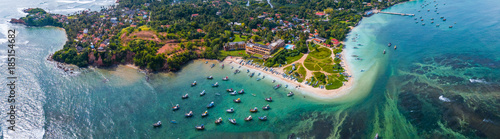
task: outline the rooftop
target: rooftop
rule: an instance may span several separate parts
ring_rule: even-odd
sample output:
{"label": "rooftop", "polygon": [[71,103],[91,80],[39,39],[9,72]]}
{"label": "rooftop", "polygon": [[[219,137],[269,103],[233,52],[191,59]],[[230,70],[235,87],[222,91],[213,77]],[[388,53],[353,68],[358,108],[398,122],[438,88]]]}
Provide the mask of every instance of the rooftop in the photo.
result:
{"label": "rooftop", "polygon": [[267,49],[270,49],[268,46],[260,44],[252,43],[247,43],[246,45],[253,48],[254,47],[259,47]]}

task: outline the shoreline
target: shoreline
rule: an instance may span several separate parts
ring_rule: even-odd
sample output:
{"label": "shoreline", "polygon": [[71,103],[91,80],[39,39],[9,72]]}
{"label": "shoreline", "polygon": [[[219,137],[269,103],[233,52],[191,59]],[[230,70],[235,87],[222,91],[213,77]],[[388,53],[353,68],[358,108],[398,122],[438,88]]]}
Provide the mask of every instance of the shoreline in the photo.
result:
{"label": "shoreline", "polygon": [[[343,86],[339,88],[331,90],[322,89],[313,87],[305,84],[304,82],[302,83],[282,77],[281,74],[272,73],[268,71],[263,70],[263,66],[262,68],[249,65],[245,64],[240,66],[253,70],[258,71],[262,73],[272,77],[272,78],[281,80],[283,82],[288,85],[290,89],[294,89],[299,91],[300,92],[305,95],[310,96],[316,99],[327,99],[338,98],[338,97],[346,95],[352,88],[354,84],[354,78],[350,77],[349,77],[347,82],[346,83],[345,81]],[[242,57],[233,57],[227,56],[222,63],[227,64],[231,64],[240,65],[239,61],[243,60]],[[350,68],[346,63],[344,67],[346,73],[350,75],[351,75],[352,72]],[[282,68],[273,68],[276,70],[280,70]],[[344,54],[343,52],[342,55]]]}

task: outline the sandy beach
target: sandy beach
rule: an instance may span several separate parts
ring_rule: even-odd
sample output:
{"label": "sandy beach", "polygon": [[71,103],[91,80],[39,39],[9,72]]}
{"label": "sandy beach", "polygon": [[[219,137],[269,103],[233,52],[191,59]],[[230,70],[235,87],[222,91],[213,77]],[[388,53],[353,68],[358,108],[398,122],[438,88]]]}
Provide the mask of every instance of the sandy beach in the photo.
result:
{"label": "sandy beach", "polygon": [[[276,79],[278,79],[285,83],[289,85],[289,88],[297,90],[305,95],[313,97],[317,99],[327,99],[336,98],[344,95],[351,90],[354,83],[353,79],[351,76],[347,82],[344,82],[344,86],[341,87],[337,89],[331,90],[322,89],[318,88],[315,88],[304,83],[300,83],[296,81],[285,78],[281,75],[282,72],[284,67],[278,68],[274,68],[275,70],[280,72],[280,74],[275,74],[274,74],[269,71],[267,71],[263,70],[263,67],[257,67],[252,65],[248,65],[246,64],[240,66],[245,67],[252,70],[260,71],[261,73],[266,75],[266,77],[270,77]],[[240,57],[232,57],[228,56],[223,62],[225,64],[229,64],[240,65],[239,62],[243,59]],[[347,64],[344,64],[344,67],[348,75],[351,75],[351,70]],[[342,55],[344,55],[344,52],[342,52]]]}

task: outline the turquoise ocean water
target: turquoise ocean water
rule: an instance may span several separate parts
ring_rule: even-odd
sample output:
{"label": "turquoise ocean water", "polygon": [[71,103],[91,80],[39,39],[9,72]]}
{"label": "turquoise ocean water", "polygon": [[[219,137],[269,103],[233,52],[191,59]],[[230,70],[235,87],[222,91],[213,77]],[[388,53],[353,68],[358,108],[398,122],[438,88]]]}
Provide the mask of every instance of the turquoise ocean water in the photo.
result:
{"label": "turquoise ocean water", "polygon": [[[130,67],[120,66],[107,69],[81,68],[76,76],[69,75],[56,68],[54,63],[46,61],[46,57],[63,46],[65,39],[64,31],[52,27],[32,28],[4,23],[0,24],[1,39],[8,28],[18,30],[19,90],[18,132],[7,131],[5,120],[0,121],[2,137],[9,138],[222,138],[285,138],[291,135],[302,138],[326,138],[330,137],[345,138],[373,138],[377,133],[384,138],[498,138],[500,129],[500,73],[500,44],[499,3],[494,0],[473,1],[465,0],[451,0],[425,1],[419,0],[397,5],[385,10],[389,12],[414,13],[414,17],[380,14],[363,19],[347,38],[346,58],[354,71],[355,89],[345,96],[327,101],[318,101],[293,89],[281,88],[274,91],[270,76],[260,81],[256,81],[257,76],[250,78],[245,71],[235,75],[229,64],[222,70],[219,63],[213,68],[201,61],[193,61],[177,73],[159,73],[151,75],[146,79],[146,75]],[[97,9],[113,1],[41,1],[2,9],[1,20],[23,16],[19,9],[33,6],[46,7],[55,12],[70,13],[72,7]],[[1,118],[6,119],[6,95],[1,93]],[[226,91],[229,87],[236,90],[245,89],[244,95],[230,96]],[[6,51],[1,51],[1,67],[5,68]],[[193,126],[206,124],[206,131],[196,131]],[[159,120],[163,122],[162,128],[153,128],[152,124]],[[226,118],[237,118],[238,125],[231,125]],[[220,116],[225,121],[220,125],[215,125],[214,120]],[[268,121],[257,121],[257,116],[268,115]],[[254,117],[254,121],[246,122],[242,119],[250,115]],[[184,114],[193,110],[194,117],[185,118]],[[179,103],[180,110],[172,112],[171,107]],[[236,113],[229,114],[224,111],[232,106]],[[298,92],[292,98],[285,95],[290,91]],[[248,112],[253,107],[259,107],[257,114]],[[207,110],[206,105],[213,101],[216,106]],[[261,109],[268,103],[272,109],[265,111]],[[218,81],[220,85],[217,89],[209,86]],[[265,102],[265,97],[272,97],[275,102]],[[241,97],[242,103],[237,104],[231,101]],[[183,100],[181,96],[189,92],[190,98]],[[209,111],[209,116],[202,118],[200,113]],[[358,55],[364,60],[356,60],[350,55]],[[190,87],[192,81],[198,81],[198,86]],[[198,96],[203,89],[207,92],[205,96]],[[221,81],[224,76],[229,76],[230,81]],[[398,48],[387,47],[388,42]],[[214,80],[205,79],[213,74]],[[6,45],[5,41],[0,40],[0,45]],[[6,86],[0,86],[0,90],[6,90]],[[429,3],[424,9],[420,6]],[[0,79],[3,85],[7,80]],[[442,21],[441,16],[448,20]],[[383,49],[388,53],[382,54]],[[175,120],[176,124],[169,122]]]}

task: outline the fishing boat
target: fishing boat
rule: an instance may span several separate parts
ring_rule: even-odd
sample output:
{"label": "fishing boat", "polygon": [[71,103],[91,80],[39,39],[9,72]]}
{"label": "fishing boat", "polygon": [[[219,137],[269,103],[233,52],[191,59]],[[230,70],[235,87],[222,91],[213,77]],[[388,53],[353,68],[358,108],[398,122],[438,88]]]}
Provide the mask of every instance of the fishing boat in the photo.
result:
{"label": "fishing boat", "polygon": [[215,119],[215,124],[219,124],[222,123],[222,118],[220,116],[216,121]]}
{"label": "fishing boat", "polygon": [[216,65],[214,64],[212,64],[211,67],[212,68]]}
{"label": "fishing boat", "polygon": [[233,96],[238,94],[235,92],[237,91],[232,91],[234,92],[228,93]]}
{"label": "fishing boat", "polygon": [[208,76],[207,79],[213,79],[213,76]]}
{"label": "fishing boat", "polygon": [[449,26],[449,28],[452,28],[454,26]]}
{"label": "fishing boat", "polygon": [[186,117],[189,117],[193,116],[193,112],[191,110],[190,112],[185,114]]}
{"label": "fishing boat", "polygon": [[258,81],[259,81],[262,79],[260,78],[255,79]]}
{"label": "fishing boat", "polygon": [[386,51],[384,49],[383,54],[386,54]]}
{"label": "fishing boat", "polygon": [[206,111],[200,115],[203,117],[208,116],[208,111]]}
{"label": "fishing boat", "polygon": [[207,61],[204,63],[207,64],[209,62]]}
{"label": "fishing boat", "polygon": [[271,82],[274,83],[276,81],[274,80]]}
{"label": "fishing boat", "polygon": [[204,130],[204,125],[202,124],[200,126],[196,126],[194,127],[198,130]]}
{"label": "fishing boat", "polygon": [[158,122],[153,124],[153,127],[160,127],[162,125],[160,120],[159,122],[158,120]]}
{"label": "fishing boat", "polygon": [[422,23],[422,25],[425,25],[425,23]]}
{"label": "fishing boat", "polygon": [[377,132],[374,138],[374,139],[378,139],[379,137],[378,133]]}
{"label": "fishing boat", "polygon": [[391,43],[389,43],[388,46],[389,47],[393,44]]}
{"label": "fishing boat", "polygon": [[286,88],[289,86],[286,84],[285,87]]}
{"label": "fishing boat", "polygon": [[208,108],[212,108],[214,106],[214,102],[212,102],[208,104],[207,107]]}
{"label": "fishing boat", "polygon": [[253,77],[254,76],[255,72],[254,72],[249,75],[251,77]]}
{"label": "fishing boat", "polygon": [[294,93],[292,92],[290,92],[286,95],[289,97],[294,95]]}
{"label": "fishing boat", "polygon": [[222,70],[224,68],[224,64],[222,64],[221,66]]}
{"label": "fishing boat", "polygon": [[261,72],[260,74],[259,72],[257,76],[260,76]]}
{"label": "fishing boat", "polygon": [[236,74],[240,72],[237,68],[234,72],[234,74]]}
{"label": "fishing boat", "polygon": [[394,49],[397,49],[397,46],[394,46]]}
{"label": "fishing boat", "polygon": [[261,116],[263,117],[258,117],[258,119],[262,121],[266,121],[267,120],[267,116]]}
{"label": "fishing boat", "polygon": [[244,119],[246,121],[251,121],[253,119],[251,115],[248,115],[250,116]]}
{"label": "fishing boat", "polygon": [[358,49],[358,47],[353,47],[354,49]]}
{"label": "fishing boat", "polygon": [[228,119],[232,124],[236,124],[236,119],[234,119],[228,118]]}
{"label": "fishing boat", "polygon": [[219,85],[217,81],[216,83],[211,86],[215,87],[218,87]]}
{"label": "fishing boat", "polygon": [[358,57],[358,55],[352,55],[352,57]]}
{"label": "fishing boat", "polygon": [[238,91],[239,94],[243,94],[244,93],[244,89],[240,89],[242,90]]}
{"label": "fishing boat", "polygon": [[205,90],[204,90],[200,93],[200,97],[201,96],[205,95]]}
{"label": "fishing boat", "polygon": [[252,113],[257,112],[258,112],[258,111],[257,107],[252,108],[254,109],[250,109],[250,112],[254,112]]}
{"label": "fishing boat", "polygon": [[441,25],[437,24],[436,27],[439,27]]}
{"label": "fishing boat", "polygon": [[232,108],[228,109],[227,108],[226,112],[231,113],[235,112],[234,111],[234,109]]}
{"label": "fishing boat", "polygon": [[176,104],[176,105],[172,107],[173,112],[174,111],[179,109],[179,104]]}
{"label": "fishing boat", "polygon": [[234,98],[233,102],[238,103],[242,102],[241,101],[241,99],[239,98],[235,99]]}
{"label": "fishing boat", "polygon": [[266,77],[264,76],[261,78],[264,79]]}
{"label": "fishing boat", "polygon": [[423,21],[423,19],[420,20]]}
{"label": "fishing boat", "polygon": [[268,104],[261,109],[266,110],[270,109],[269,104]]}
{"label": "fishing boat", "polygon": [[270,98],[265,98],[266,101],[271,102],[272,102],[272,97],[268,97]]}
{"label": "fishing boat", "polygon": [[431,24],[435,23],[433,22],[435,21],[431,21]]}
{"label": "fishing boat", "polygon": [[189,97],[188,94],[186,94],[182,96],[182,99],[187,99]]}
{"label": "fishing boat", "polygon": [[443,19],[445,17],[441,16],[440,18]]}
{"label": "fishing boat", "polygon": [[224,81],[227,81],[228,80],[228,76],[225,77],[221,79]]}
{"label": "fishing boat", "polygon": [[197,85],[197,82],[195,80],[192,84],[191,82],[191,86],[193,86]]}
{"label": "fishing boat", "polygon": [[274,89],[277,89],[281,87],[281,84],[277,84],[279,85],[274,86]]}
{"label": "fishing boat", "polygon": [[234,91],[231,87],[230,89],[226,89],[227,92],[233,92]]}
{"label": "fishing boat", "polygon": [[248,68],[247,71],[248,74],[250,72]]}

